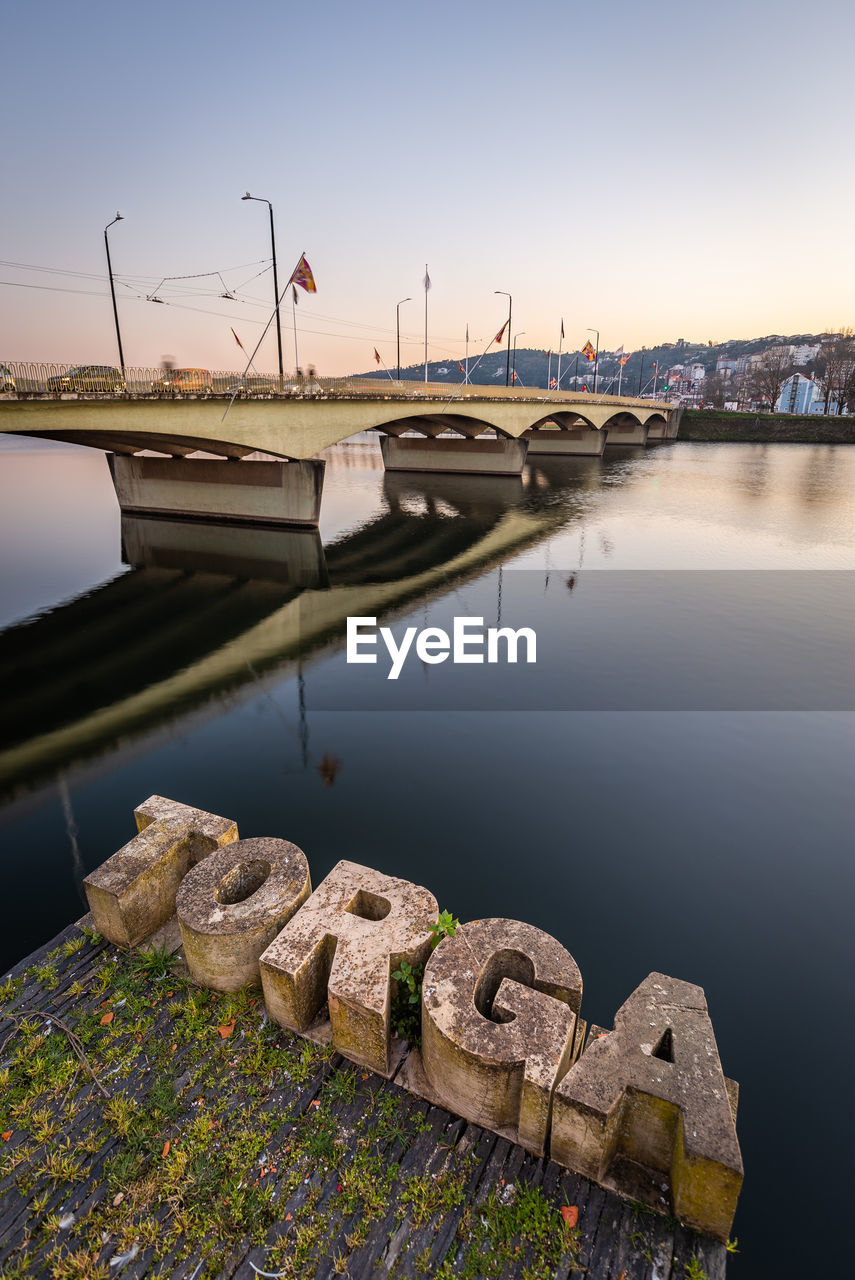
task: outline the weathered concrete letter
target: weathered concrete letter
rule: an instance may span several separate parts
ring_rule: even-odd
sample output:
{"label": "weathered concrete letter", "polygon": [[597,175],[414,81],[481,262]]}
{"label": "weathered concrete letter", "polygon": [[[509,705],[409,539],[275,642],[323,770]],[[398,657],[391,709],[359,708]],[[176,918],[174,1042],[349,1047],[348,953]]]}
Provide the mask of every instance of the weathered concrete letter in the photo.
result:
{"label": "weathered concrete letter", "polygon": [[422,1044],[423,1065],[432,1089],[446,1106],[464,1117],[493,1129],[517,1129],[519,1143],[532,1153],[542,1156],[548,1131],[552,1088],[571,1061],[583,982],[575,960],[555,939],[528,924],[506,919],[487,919],[461,925],[454,936],[443,940],[427,964],[423,983]]}
{"label": "weathered concrete letter", "polygon": [[328,998],[333,1043],[342,1054],[387,1076],[390,1072],[390,1019],[391,973],[404,958],[410,963],[422,962],[429,952],[431,937],[429,926],[439,918],[436,898],[425,888],[344,860],[338,863],[259,959],[267,1012],[279,1023],[295,1031],[306,1031]]}
{"label": "weathered concrete letter", "polygon": [[731,1105],[702,988],[653,972],[618,1011],[613,1032],[590,1039],[587,1048],[556,1089],[554,1097],[551,1154],[555,1160],[596,1181],[634,1195],[636,1189],[621,1185],[620,1158],[670,1177],[674,1213],[688,1225],[722,1239],[727,1239],[744,1173]]}
{"label": "weathered concrete letter", "polygon": [[97,930],[111,941],[123,946],[134,946],[145,940],[173,915],[178,888],[187,870],[216,849],[238,840],[237,826],[233,821],[157,796],[152,796],[135,810],[138,835],[85,878],[84,886]]}
{"label": "weathered concrete letter", "polygon": [[212,854],[187,873],[177,893],[176,906],[186,962],[196,983],[221,991],[235,991],[248,984],[260,983],[258,958],[311,893],[310,872],[305,854],[296,846],[279,838],[242,839]]}

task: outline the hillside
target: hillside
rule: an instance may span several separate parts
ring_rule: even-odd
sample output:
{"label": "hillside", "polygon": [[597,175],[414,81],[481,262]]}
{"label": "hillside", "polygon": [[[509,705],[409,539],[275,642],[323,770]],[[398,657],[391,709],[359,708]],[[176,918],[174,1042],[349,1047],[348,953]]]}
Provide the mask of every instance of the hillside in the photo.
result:
{"label": "hillside", "polygon": [[[735,358],[761,351],[780,342],[797,345],[820,342],[821,335],[801,334],[789,336],[773,335],[750,339],[732,339],[719,344],[691,342],[683,339],[633,352],[624,367],[621,382],[621,393],[635,395],[641,390],[653,391],[654,362],[663,373],[674,364],[702,364],[707,374],[714,372],[718,358],[724,356]],[[519,386],[547,388],[549,356],[546,350],[517,348],[515,366]],[[502,386],[506,376],[507,350],[493,347],[474,370],[477,354],[470,354],[470,382],[480,385]],[[578,387],[593,388],[593,367],[579,351],[562,353],[561,374],[561,389],[571,389],[578,369]],[[441,361],[429,361],[428,381],[458,384],[463,380],[456,357]],[[612,352],[601,352],[598,364],[598,391],[611,390],[617,392],[618,364]],[[402,368],[402,380],[424,380],[424,363],[418,363]],[[385,372],[376,366],[352,376],[374,378],[386,376]],[[551,377],[557,377],[557,353],[552,352]],[[662,384],[661,373],[657,381],[657,390]]]}

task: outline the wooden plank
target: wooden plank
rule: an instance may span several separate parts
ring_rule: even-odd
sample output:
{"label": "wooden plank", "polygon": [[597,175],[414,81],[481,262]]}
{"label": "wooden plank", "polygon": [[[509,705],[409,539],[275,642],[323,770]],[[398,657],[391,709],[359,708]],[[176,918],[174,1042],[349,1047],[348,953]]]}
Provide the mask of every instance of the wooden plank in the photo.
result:
{"label": "wooden plank", "polygon": [[[155,1084],[175,1100],[160,1137],[177,1149],[195,1116],[216,1109],[223,1137],[249,1113],[271,1128],[264,1154],[274,1216],[261,1237],[223,1238],[213,1258],[203,1263],[201,1250],[176,1241],[158,1261],[156,1245],[146,1245],[121,1271],[122,1280],[191,1279],[255,1280],[255,1268],[276,1271],[283,1242],[286,1264],[308,1229],[312,1232],[300,1280],[331,1280],[345,1268],[350,1280],[431,1276],[444,1264],[458,1270],[485,1212],[510,1222],[516,1197],[534,1192],[555,1216],[563,1205],[579,1211],[573,1244],[541,1280],[684,1280],[693,1258],[710,1280],[724,1280],[725,1248],[627,1202],[546,1159],[536,1159],[511,1142],[477,1127],[334,1055],[306,1060],[286,1056],[302,1043],[275,1028],[268,1034],[278,1065],[246,1072],[259,1043],[259,1009],[242,1015],[245,1034],[221,1045],[214,1034],[211,1053],[200,1059],[197,1045],[175,1027],[168,979],[144,1015],[152,1023],[137,1046],[122,1031],[86,1046],[98,1076],[112,1097],[122,1097],[145,1111],[153,1105]],[[37,1102],[47,1122],[75,1147],[98,1142],[79,1181],[58,1185],[43,1169],[53,1140],[34,1142],[24,1120],[0,1152],[6,1159],[26,1150],[26,1160],[0,1180],[0,1269],[12,1267],[30,1240],[30,1275],[48,1274],[57,1238],[65,1250],[82,1249],[95,1221],[109,1221],[109,1165],[128,1145],[104,1120],[105,1099],[82,1067],[71,1089]],[[80,934],[72,925],[10,971],[22,984],[13,1001],[0,1014],[0,1060],[12,1071],[18,1045],[9,1013],[59,1017],[71,1027],[100,1007],[102,966],[124,958],[112,945],[86,940],[76,952],[47,961],[48,954]],[[348,1183],[348,1170],[375,1166],[386,1197],[365,1225],[361,1198]],[[529,1242],[507,1252],[494,1280],[516,1280],[534,1265],[535,1247]],[[307,1159],[317,1115],[335,1137],[323,1158]],[[61,1213],[75,1213],[75,1223],[58,1235],[38,1236],[45,1224]],[[98,1250],[100,1263],[109,1268],[118,1244],[113,1236]],[[49,962],[57,975],[53,988],[33,972]],[[116,1073],[104,1055],[120,1048],[123,1073]],[[169,1204],[152,1209],[151,1220],[169,1222]],[[186,1000],[186,990],[176,975],[174,1000]]]}

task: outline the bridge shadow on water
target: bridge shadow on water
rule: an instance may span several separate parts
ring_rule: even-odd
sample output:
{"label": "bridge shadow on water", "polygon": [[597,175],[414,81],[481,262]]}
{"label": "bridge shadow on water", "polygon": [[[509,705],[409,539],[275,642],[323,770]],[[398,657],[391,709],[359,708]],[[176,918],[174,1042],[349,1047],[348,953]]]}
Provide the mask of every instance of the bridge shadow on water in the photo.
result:
{"label": "bridge shadow on water", "polygon": [[127,516],[121,517],[122,559],[129,571],[79,597],[0,632],[0,694],[6,713],[0,732],[0,800],[9,802],[51,782],[60,768],[66,777],[110,752],[129,750],[138,740],[198,712],[220,714],[224,699],[255,696],[262,675],[287,678],[308,663],[343,649],[347,616],[375,616],[384,622],[485,573],[582,517],[586,492],[602,487],[605,472],[620,473],[619,459],[604,467],[601,459],[539,457],[522,483],[516,478],[385,473],[382,511],[324,547],[317,531]]}

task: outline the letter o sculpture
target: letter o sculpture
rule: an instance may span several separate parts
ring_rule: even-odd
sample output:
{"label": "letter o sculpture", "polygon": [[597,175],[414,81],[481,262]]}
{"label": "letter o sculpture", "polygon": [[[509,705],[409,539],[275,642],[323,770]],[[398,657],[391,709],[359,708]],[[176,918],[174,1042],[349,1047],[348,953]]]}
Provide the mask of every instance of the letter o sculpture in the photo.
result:
{"label": "letter o sculpture", "polygon": [[303,851],[290,842],[275,838],[251,838],[238,841],[210,855],[188,872],[177,891],[176,906],[185,956],[192,977],[198,984],[224,992],[233,992],[248,984],[259,985],[259,956],[312,893],[308,863]]}

